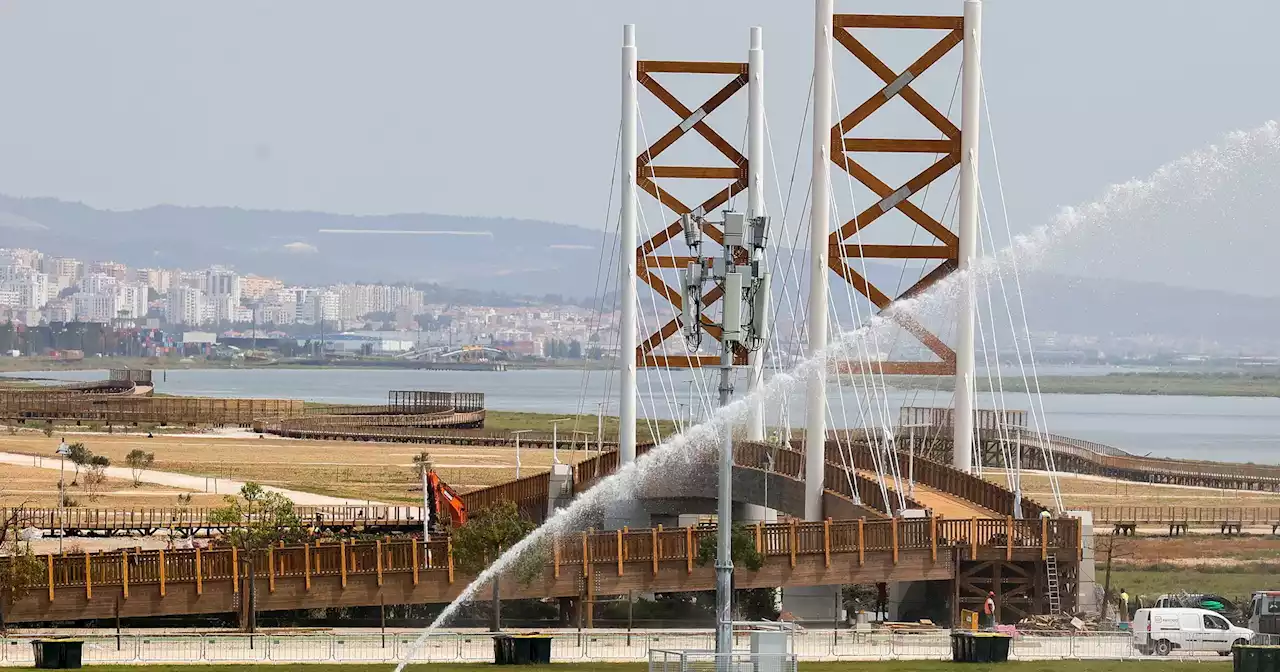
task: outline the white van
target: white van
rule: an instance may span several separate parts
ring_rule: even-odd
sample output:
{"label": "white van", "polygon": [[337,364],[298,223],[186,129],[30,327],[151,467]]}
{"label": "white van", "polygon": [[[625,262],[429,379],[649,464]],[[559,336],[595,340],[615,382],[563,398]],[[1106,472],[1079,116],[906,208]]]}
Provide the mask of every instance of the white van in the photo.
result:
{"label": "white van", "polygon": [[1255,636],[1253,631],[1232,625],[1226,618],[1210,610],[1193,608],[1151,608],[1137,610],[1132,621],[1135,648],[1144,655],[1167,655],[1173,650],[1217,652],[1221,655],[1229,655],[1233,646],[1247,644]]}

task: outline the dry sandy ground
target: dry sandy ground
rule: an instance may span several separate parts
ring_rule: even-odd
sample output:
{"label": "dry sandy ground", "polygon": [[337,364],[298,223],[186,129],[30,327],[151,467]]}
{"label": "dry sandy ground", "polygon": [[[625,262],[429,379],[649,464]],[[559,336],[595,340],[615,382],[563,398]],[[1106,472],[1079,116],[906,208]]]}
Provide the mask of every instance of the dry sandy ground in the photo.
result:
{"label": "dry sandy ground", "polygon": [[[424,449],[431,454],[438,475],[461,492],[514,479],[516,474],[514,451],[510,448],[459,447],[385,443],[305,441],[276,438],[251,438],[247,436],[187,435],[125,436],[117,435],[68,435],[68,441],[83,441],[92,452],[110,457],[114,465],[124,466],[125,455],[136,447],[155,454],[154,471],[242,481],[251,480],[281,488],[359,500],[414,503],[421,499],[419,480],[412,458]],[[0,436],[0,451],[44,457],[44,465],[56,464],[55,452],[61,436],[45,437],[34,432]],[[522,477],[549,469],[552,460],[550,450],[521,449]],[[582,452],[560,451],[561,462],[577,461],[589,456]],[[186,485],[190,490],[205,491],[204,479]],[[8,466],[0,465],[0,481],[4,480]]]}
{"label": "dry sandy ground", "polygon": [[[74,486],[70,485],[74,475],[71,465],[67,465],[68,497],[82,506],[109,507],[175,506],[177,495],[192,491],[180,488],[168,487],[147,483],[134,487],[131,479],[108,478],[102,486],[96,500],[83,485],[83,477]],[[35,507],[56,507],[59,501],[58,484],[59,472],[51,469],[4,464],[0,466],[0,506],[12,506],[22,504]],[[197,505],[212,505],[221,504],[220,498],[212,495],[194,494],[192,504]]]}

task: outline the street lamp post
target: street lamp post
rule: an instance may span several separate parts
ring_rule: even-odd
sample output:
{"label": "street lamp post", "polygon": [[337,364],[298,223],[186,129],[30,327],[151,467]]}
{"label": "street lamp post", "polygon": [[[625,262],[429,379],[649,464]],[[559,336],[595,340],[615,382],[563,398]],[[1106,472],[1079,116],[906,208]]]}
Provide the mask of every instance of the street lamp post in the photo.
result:
{"label": "street lamp post", "polygon": [[553,463],[558,464],[560,463],[558,456],[558,424],[562,422],[567,422],[574,419],[572,418],[558,418],[550,421],[553,428],[552,446],[553,454]]}
{"label": "street lamp post", "polygon": [[521,465],[520,442],[520,436],[533,430],[514,430],[511,432],[515,437],[515,466],[516,470],[515,477],[518,480],[521,476]]}

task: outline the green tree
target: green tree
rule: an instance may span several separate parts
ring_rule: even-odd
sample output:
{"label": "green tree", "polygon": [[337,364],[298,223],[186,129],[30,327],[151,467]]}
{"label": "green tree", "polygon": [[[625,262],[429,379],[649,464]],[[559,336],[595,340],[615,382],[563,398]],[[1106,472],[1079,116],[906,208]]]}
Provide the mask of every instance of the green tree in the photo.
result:
{"label": "green tree", "polygon": [[[536,528],[535,524],[521,514],[514,502],[504,501],[493,506],[476,511],[469,516],[468,522],[453,532],[452,545],[455,565],[464,572],[476,574],[482,571]],[[524,553],[513,572],[522,583],[530,583],[542,571],[546,561],[545,548],[536,548]],[[490,630],[495,632],[500,630],[501,617],[500,576],[492,580],[492,611]]]}
{"label": "green tree", "polygon": [[256,628],[256,555],[268,547],[281,542],[296,543],[304,541],[307,535],[291,499],[277,492],[268,491],[255,482],[247,482],[240,490],[237,496],[228,495],[224,498],[226,505],[209,512],[209,521],[212,526],[227,528],[226,541],[242,550],[241,561],[247,565],[247,570],[244,574],[248,579],[249,617],[243,628],[252,633]]}
{"label": "green tree", "polygon": [[[755,540],[753,531],[742,525],[734,525],[731,535],[731,559],[735,567],[741,567],[751,571],[758,571],[764,565],[764,556],[755,548]],[[697,564],[702,567],[714,562],[716,553],[716,544],[714,533],[703,535],[699,540]]]}
{"label": "green tree", "polygon": [[27,542],[22,541],[19,537],[20,530],[30,524],[30,513],[24,505],[5,509],[4,518],[0,520],[0,632],[5,632],[5,621],[4,606],[21,599],[33,589],[41,584],[45,577],[44,565],[40,562]]}
{"label": "green tree", "polygon": [[133,486],[138,487],[141,482],[141,472],[146,469],[150,468],[153,464],[155,459],[154,453],[149,453],[139,449],[133,449],[126,457],[126,462],[132,472]]}
{"label": "green tree", "polygon": [[211,524],[229,527],[225,537],[229,543],[247,551],[259,550],[281,542],[290,543],[303,542],[306,538],[306,532],[291,499],[277,492],[267,490],[255,482],[250,482],[243,485],[237,496],[229,495],[224,498],[226,506],[214,509],[209,514]]}
{"label": "green tree", "polygon": [[75,468],[71,485],[76,485],[79,477],[80,468],[89,466],[93,458],[93,454],[83,442],[76,442],[68,445],[68,450],[67,459],[71,461]]}

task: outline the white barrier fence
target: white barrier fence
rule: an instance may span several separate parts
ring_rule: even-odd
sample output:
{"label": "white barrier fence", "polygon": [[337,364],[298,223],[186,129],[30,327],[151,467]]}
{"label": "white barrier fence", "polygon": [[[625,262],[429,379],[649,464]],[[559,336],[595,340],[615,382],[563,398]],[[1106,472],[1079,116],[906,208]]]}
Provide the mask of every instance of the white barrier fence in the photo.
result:
{"label": "white barrier fence", "polygon": [[[487,634],[445,633],[434,635],[415,650],[416,634],[386,634],[158,635],[82,636],[84,664],[138,663],[389,662],[409,659],[415,662],[493,662],[493,639]],[[949,631],[941,630],[918,632],[807,631],[795,634],[793,649],[801,661],[949,660],[951,655]],[[714,649],[714,635],[709,632],[644,632],[622,633],[565,632],[547,633],[553,636],[552,662],[601,661],[647,661],[650,650]],[[1016,638],[1011,645],[1010,659],[1027,660],[1062,659],[1117,659],[1150,658],[1137,652],[1128,633],[1100,634],[1027,635]],[[30,638],[0,639],[0,666],[31,666],[34,662]],[[738,633],[737,647],[749,648],[749,635]],[[1214,654],[1184,654],[1199,657]]]}

